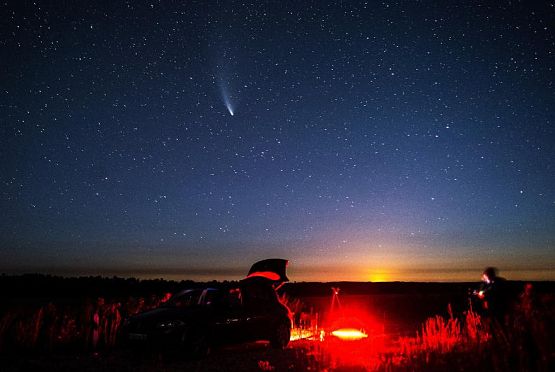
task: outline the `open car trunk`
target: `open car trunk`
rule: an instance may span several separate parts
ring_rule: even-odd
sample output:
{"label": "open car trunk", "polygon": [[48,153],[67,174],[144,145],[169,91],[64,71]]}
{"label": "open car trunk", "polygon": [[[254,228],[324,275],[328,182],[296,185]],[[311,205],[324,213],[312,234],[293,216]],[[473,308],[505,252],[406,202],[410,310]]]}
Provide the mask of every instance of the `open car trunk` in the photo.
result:
{"label": "open car trunk", "polygon": [[265,278],[269,280],[278,284],[289,281],[289,280],[286,274],[286,268],[288,264],[288,260],[282,259],[272,258],[274,259],[267,259],[259,261],[253,264],[250,269],[245,280],[251,278]]}

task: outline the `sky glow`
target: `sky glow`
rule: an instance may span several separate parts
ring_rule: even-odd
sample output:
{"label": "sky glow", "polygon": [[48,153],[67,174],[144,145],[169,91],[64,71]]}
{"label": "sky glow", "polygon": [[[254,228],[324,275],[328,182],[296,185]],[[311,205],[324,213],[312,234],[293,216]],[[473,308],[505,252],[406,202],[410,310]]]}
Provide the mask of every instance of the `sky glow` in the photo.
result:
{"label": "sky glow", "polygon": [[111,275],[205,280],[241,279],[254,261],[274,257],[290,259],[290,280],[454,281],[479,280],[484,266],[496,266],[507,279],[555,279],[555,96],[554,92],[555,14],[548,2],[470,6],[462,2],[257,2],[64,2],[7,2],[0,5],[5,25],[0,46],[2,78],[0,108],[0,273],[42,272],[63,275]]}

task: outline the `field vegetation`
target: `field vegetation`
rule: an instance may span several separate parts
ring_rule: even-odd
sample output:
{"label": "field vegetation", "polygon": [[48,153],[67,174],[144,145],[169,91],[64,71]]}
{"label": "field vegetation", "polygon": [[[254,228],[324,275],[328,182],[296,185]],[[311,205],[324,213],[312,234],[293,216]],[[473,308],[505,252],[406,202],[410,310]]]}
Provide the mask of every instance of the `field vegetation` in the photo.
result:
{"label": "field vegetation", "polygon": [[[345,292],[341,314],[360,320],[368,337],[357,341],[344,341],[330,335],[330,319],[338,314],[330,311],[331,296],[325,296],[322,290],[330,284],[315,283],[312,287],[305,283],[286,286],[281,298],[292,310],[297,337],[284,352],[273,350],[263,344],[235,346],[217,351],[203,361],[189,361],[166,355],[130,355],[121,345],[119,330],[126,317],[158,306],[169,294],[185,287],[204,286],[208,283],[125,280],[117,278],[91,278],[69,279],[39,276],[10,277],[2,276],[0,282],[3,297],[0,307],[0,363],[8,370],[32,369],[135,370],[260,370],[264,371],[283,370],[423,370],[445,370],[538,371],[555,370],[555,297],[552,283],[515,284],[514,300],[502,318],[493,318],[470,302],[461,284],[449,286],[404,284],[374,286],[357,283],[341,283]],[[212,282],[211,286],[231,284]]]}

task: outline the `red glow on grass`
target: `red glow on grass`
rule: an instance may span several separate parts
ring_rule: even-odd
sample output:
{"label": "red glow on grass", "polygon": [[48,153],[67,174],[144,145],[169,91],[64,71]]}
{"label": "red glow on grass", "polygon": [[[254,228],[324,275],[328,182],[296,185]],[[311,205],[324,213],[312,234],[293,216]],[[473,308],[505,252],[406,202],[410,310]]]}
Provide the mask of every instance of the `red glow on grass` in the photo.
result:
{"label": "red glow on grass", "polygon": [[[326,333],[333,335],[339,339],[360,339],[365,338],[359,334],[370,335],[381,334],[384,332],[383,327],[383,321],[378,320],[370,310],[365,308],[363,304],[353,302],[347,303],[340,309],[326,314],[322,327],[328,332]],[[351,332],[344,333],[347,329]],[[337,331],[337,335],[333,333]],[[356,330],[357,334],[354,333]]]}
{"label": "red glow on grass", "polygon": [[332,335],[342,340],[347,341],[354,341],[363,339],[368,337],[368,335],[362,331],[357,329],[351,328],[340,328],[342,329],[338,329],[331,332]]}

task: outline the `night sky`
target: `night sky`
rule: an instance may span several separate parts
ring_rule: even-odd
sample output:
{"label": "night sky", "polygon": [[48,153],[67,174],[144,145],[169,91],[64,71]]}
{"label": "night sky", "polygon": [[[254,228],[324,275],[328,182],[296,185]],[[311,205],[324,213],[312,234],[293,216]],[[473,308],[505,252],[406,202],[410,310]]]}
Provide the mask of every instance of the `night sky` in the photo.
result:
{"label": "night sky", "polygon": [[110,275],[202,280],[241,279],[255,260],[273,257],[288,258],[290,280],[389,280],[478,280],[485,266],[495,266],[509,279],[555,279],[555,5],[551,2],[408,1],[404,2],[200,1],[7,1],[0,4],[0,273],[38,272],[65,275]]}

